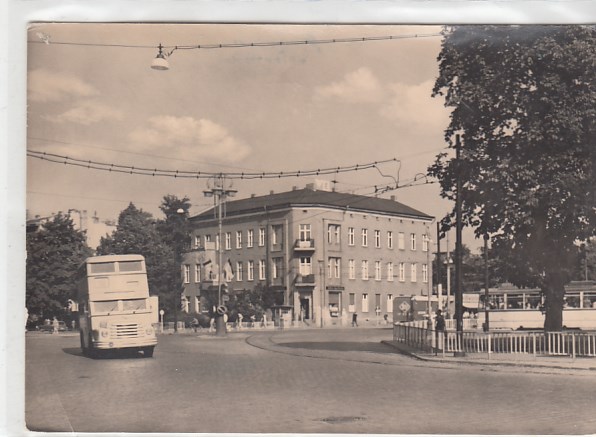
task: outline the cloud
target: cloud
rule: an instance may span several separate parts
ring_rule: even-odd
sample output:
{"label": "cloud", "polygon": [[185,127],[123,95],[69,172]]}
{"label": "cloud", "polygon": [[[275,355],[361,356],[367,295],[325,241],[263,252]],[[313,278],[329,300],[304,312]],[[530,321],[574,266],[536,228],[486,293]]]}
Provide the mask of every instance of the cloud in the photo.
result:
{"label": "cloud", "polygon": [[63,100],[67,97],[89,97],[98,95],[99,91],[94,87],[75,76],[70,74],[61,73],[50,71],[44,68],[29,71],[28,80],[28,86],[29,98],[31,101],[40,102],[59,101]]}
{"label": "cloud", "polygon": [[235,138],[222,126],[208,119],[196,119],[192,117],[157,116],[149,118],[147,127],[136,129],[128,136],[132,141],[139,145],[147,151],[162,150],[167,150],[176,156],[187,157],[194,160],[199,159],[212,159],[230,162],[237,162],[247,157],[251,150],[247,144]]}
{"label": "cloud", "polygon": [[432,98],[431,94],[434,83],[433,81],[427,81],[417,85],[407,85],[400,83],[394,83],[388,86],[388,101],[380,108],[380,114],[384,117],[398,121],[402,124],[412,126],[416,128],[424,127],[428,128],[435,127],[439,127],[443,128],[448,125],[449,116],[449,112],[443,105],[443,99],[439,98]]}
{"label": "cloud", "polygon": [[56,116],[44,116],[45,119],[57,123],[61,123],[70,122],[83,125],[88,125],[100,122],[115,120],[121,120],[123,117],[123,112],[119,110],[97,102],[90,101],[88,102],[84,102],[77,106],[63,113]]}
{"label": "cloud", "polygon": [[345,75],[343,79],[337,82],[334,82],[328,85],[316,88],[316,98],[335,98],[351,102],[374,102],[382,98],[382,87],[378,80],[368,68],[362,67]]}

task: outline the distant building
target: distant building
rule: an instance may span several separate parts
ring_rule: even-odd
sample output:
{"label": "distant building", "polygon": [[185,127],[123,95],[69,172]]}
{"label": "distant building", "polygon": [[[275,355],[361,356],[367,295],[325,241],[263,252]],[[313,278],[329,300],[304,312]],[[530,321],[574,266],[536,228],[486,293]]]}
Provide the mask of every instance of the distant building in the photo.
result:
{"label": "distant building", "polygon": [[431,268],[429,239],[432,217],[391,199],[384,199],[332,191],[330,185],[315,183],[301,189],[226,202],[220,242],[217,219],[212,209],[190,218],[193,251],[186,255],[182,266],[185,284],[183,299],[190,311],[201,312],[201,292],[216,287],[220,247],[222,264],[226,286],[237,292],[254,289],[257,284],[277,291],[284,306],[292,308],[291,318],[313,326],[349,325],[355,312],[359,323],[382,321],[385,314],[392,315],[393,299],[399,295],[426,295],[430,289]]}
{"label": "distant building", "polygon": [[[117,228],[116,221],[105,219],[100,219],[95,211],[94,216],[89,219],[87,210],[82,210],[70,209],[65,215],[71,216],[74,228],[76,230],[84,231],[87,245],[95,251],[99,245],[101,238],[111,234]],[[27,211],[26,232],[37,232],[44,224],[53,219],[56,214],[53,213],[46,217],[37,216],[30,218]]]}

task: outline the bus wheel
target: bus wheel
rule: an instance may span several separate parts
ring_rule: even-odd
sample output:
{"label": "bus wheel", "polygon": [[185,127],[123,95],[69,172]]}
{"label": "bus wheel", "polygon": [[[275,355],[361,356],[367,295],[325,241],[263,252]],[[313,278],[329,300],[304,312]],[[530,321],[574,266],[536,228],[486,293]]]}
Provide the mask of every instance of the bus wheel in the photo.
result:
{"label": "bus wheel", "polygon": [[143,355],[146,358],[151,358],[153,355],[154,350],[154,346],[150,346],[152,347],[146,347],[142,349]]}

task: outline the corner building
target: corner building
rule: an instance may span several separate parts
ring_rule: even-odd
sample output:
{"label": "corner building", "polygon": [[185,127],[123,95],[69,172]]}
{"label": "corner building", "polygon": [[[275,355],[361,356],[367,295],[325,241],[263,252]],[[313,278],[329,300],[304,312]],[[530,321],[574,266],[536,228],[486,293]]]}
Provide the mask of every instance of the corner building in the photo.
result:
{"label": "corner building", "polygon": [[222,272],[226,272],[227,288],[237,292],[253,289],[259,284],[279,292],[279,301],[291,309],[288,316],[293,322],[310,326],[351,325],[354,312],[359,325],[382,323],[385,315],[392,319],[393,299],[400,295],[425,295],[431,290],[430,225],[434,218],[398,202],[394,198],[386,199],[336,192],[309,184],[307,188],[225,202],[220,243],[217,218],[213,209],[190,218],[194,254],[187,254],[183,265],[185,288],[183,299],[195,305],[186,305],[198,313],[201,309],[201,291],[214,287],[217,281],[212,268],[219,258],[218,251],[221,247]]}

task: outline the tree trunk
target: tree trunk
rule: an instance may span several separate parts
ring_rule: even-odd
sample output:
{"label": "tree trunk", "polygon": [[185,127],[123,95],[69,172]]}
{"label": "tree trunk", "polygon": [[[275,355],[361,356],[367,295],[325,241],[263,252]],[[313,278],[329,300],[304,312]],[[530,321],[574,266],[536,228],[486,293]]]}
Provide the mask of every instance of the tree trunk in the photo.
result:
{"label": "tree trunk", "polygon": [[543,289],[545,296],[545,313],[546,311],[544,327],[545,332],[551,332],[562,331],[563,325],[563,319],[562,321],[565,290],[565,284],[563,272],[552,272],[547,275]]}

